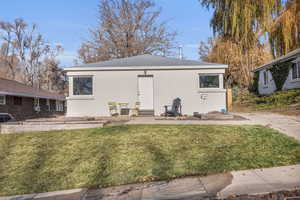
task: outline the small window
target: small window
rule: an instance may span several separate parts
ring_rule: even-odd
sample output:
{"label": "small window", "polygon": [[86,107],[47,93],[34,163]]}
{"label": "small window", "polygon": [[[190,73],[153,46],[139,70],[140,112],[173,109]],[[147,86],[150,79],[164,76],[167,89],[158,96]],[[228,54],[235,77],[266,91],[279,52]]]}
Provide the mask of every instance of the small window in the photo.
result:
{"label": "small window", "polygon": [[292,69],[292,80],[296,79],[300,79],[300,62],[293,64]]}
{"label": "small window", "polygon": [[200,88],[218,88],[220,87],[219,82],[219,75],[199,75]]}
{"label": "small window", "polygon": [[93,78],[91,77],[73,77],[73,95],[93,95]]}
{"label": "small window", "polygon": [[13,101],[15,106],[16,105],[22,105],[22,97],[20,97],[14,96]]}
{"label": "small window", "polygon": [[264,71],[263,74],[263,79],[264,85],[267,85],[268,83],[268,71]]}
{"label": "small window", "polygon": [[4,95],[0,95],[0,105],[5,105],[6,103],[6,96]]}

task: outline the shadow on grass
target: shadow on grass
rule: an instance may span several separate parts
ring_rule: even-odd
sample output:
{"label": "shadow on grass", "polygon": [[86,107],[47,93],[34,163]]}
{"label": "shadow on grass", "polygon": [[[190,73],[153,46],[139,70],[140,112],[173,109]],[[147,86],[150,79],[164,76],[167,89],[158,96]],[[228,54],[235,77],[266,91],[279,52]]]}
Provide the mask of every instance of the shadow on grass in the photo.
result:
{"label": "shadow on grass", "polygon": [[151,158],[154,164],[153,168],[152,169],[152,175],[160,179],[166,179],[170,178],[170,174],[172,174],[172,169],[173,171],[174,164],[170,157],[167,153],[165,153],[156,145],[149,141],[144,143],[144,147],[146,150],[147,153],[148,151],[151,155]]}
{"label": "shadow on grass", "polygon": [[85,183],[84,184],[85,187],[91,188],[95,188],[109,183],[109,177],[112,176],[111,168],[113,167],[112,158],[116,152],[114,152],[114,150],[117,144],[115,140],[116,139],[108,138],[108,139],[104,140],[102,144],[104,144],[97,148],[99,148],[99,150],[97,154],[96,163],[95,169],[91,169],[89,170],[94,171],[89,180]]}
{"label": "shadow on grass", "polygon": [[[31,140],[32,152],[23,151],[23,147],[10,147],[15,151],[14,154],[20,154],[18,158],[24,160],[9,160],[4,164],[8,165],[6,166],[13,165],[12,163],[18,163],[18,168],[8,169],[12,171],[6,174],[3,178],[1,182],[6,184],[10,186],[14,188],[9,188],[13,191],[14,189],[20,193],[24,193],[28,191],[37,192],[43,191],[47,191],[48,183],[46,179],[54,175],[48,172],[46,176],[45,175],[41,176],[46,162],[51,154],[50,148],[53,147],[53,143],[49,143],[48,139],[42,138],[42,137],[35,141],[36,138],[26,137],[26,134],[18,137],[20,141],[22,139],[23,141],[19,143],[19,145],[23,143],[27,142]],[[11,174],[16,178],[9,177]],[[13,180],[15,182],[10,182]],[[19,148],[15,149],[14,148]]]}

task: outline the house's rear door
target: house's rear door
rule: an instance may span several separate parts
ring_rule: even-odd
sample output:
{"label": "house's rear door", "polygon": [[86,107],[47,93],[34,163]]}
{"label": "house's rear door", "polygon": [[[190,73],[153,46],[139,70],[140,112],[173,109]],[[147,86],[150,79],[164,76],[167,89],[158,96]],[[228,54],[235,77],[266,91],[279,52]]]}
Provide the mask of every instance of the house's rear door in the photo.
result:
{"label": "house's rear door", "polygon": [[140,105],[140,109],[143,110],[154,110],[154,106],[153,101],[154,97],[153,96],[153,76],[139,76],[138,79],[138,93]]}

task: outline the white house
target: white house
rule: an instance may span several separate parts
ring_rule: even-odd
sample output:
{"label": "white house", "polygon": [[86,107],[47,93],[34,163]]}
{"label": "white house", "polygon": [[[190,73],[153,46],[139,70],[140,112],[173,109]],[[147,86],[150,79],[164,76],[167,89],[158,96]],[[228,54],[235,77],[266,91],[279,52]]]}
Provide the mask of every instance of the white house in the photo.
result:
{"label": "white house", "polygon": [[281,89],[284,90],[298,88],[300,88],[300,48],[299,48],[287,54],[257,68],[253,71],[259,73],[258,86],[258,93],[262,95],[270,94],[276,91],[277,87],[274,79],[270,70],[270,69],[276,65],[283,63],[288,63],[292,64],[287,66],[291,66],[289,70],[285,81]]}
{"label": "white house", "polygon": [[209,63],[197,61],[183,60],[150,55],[141,55],[132,57],[82,65],[66,68],[65,70],[69,79],[69,97],[67,97],[67,116],[110,116],[108,102],[125,103],[129,103],[129,108],[133,108],[136,102],[140,102],[140,110],[153,111],[153,114],[158,115],[164,113],[164,106],[172,104],[173,99],[179,97],[182,101],[182,114],[192,115],[194,112],[205,113],[212,111],[219,111],[226,110],[226,89],[224,89],[223,78],[227,65]]}

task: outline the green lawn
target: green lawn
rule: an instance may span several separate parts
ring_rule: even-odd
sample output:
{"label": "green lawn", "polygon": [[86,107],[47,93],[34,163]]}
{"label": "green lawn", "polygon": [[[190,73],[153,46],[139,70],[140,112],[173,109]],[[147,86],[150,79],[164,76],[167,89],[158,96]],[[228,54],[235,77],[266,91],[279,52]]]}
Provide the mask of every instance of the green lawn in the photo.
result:
{"label": "green lawn", "polygon": [[122,125],[118,126],[111,126],[100,129],[42,132],[20,134],[0,135],[0,196],[27,193],[42,192],[74,188],[116,185],[154,180],[169,179],[189,175],[203,175],[233,170],[267,167],[300,163],[300,143],[293,139],[271,129],[260,126],[208,126],[186,125]]}

